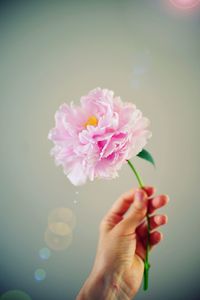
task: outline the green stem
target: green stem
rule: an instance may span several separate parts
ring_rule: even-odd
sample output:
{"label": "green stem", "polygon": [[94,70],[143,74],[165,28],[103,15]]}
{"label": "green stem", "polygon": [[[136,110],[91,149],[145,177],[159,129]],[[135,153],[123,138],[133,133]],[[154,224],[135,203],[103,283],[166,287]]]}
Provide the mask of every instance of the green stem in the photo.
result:
{"label": "green stem", "polygon": [[141,188],[145,187],[144,186],[144,185],[141,178],[139,174],[136,170],[132,163],[128,160],[127,161],[129,165],[133,171],[136,177]]}
{"label": "green stem", "polygon": [[[144,264],[144,282],[143,289],[146,290],[148,289],[149,273],[150,264],[149,263],[149,259],[150,241],[150,220],[148,212],[146,216],[147,220],[147,237],[146,252]],[[136,170],[132,163],[131,164],[130,160],[127,160],[128,163],[130,167],[134,173],[138,181],[140,188],[144,188],[144,185],[142,180],[139,174]]]}

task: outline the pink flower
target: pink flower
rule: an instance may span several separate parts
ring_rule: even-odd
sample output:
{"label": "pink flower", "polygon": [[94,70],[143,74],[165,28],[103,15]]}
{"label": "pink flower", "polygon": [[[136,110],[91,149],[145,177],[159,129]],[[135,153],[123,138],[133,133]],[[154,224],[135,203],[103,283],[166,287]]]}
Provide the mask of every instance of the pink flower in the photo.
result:
{"label": "pink flower", "polygon": [[70,181],[75,185],[81,185],[85,183],[87,179],[92,181],[96,178],[103,178],[110,179],[118,176],[118,171],[126,161],[140,152],[147,143],[147,139],[151,137],[151,133],[147,128],[149,125],[149,120],[142,115],[142,113],[134,104],[121,101],[120,97],[114,97],[114,92],[106,89],[102,89],[98,87],[88,93],[88,95],[81,97],[80,101],[81,105],[76,107],[72,102],[70,106],[66,104],[61,105],[55,115],[55,127],[50,130],[48,137],[54,144],[54,146],[50,153],[54,156],[56,165],[62,165],[64,172]]}

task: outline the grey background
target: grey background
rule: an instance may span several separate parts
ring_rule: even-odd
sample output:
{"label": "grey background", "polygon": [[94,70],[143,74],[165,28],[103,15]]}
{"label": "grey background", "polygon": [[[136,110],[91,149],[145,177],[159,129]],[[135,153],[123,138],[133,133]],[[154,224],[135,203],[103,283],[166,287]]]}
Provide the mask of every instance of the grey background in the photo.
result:
{"label": "grey background", "polygon": [[[167,208],[162,211],[169,215],[169,224],[161,230],[166,238],[151,254],[150,290],[146,293],[140,291],[136,299],[197,299],[199,280],[199,215],[200,205],[198,192],[199,182],[199,148],[200,42],[200,8],[187,12],[176,9],[167,0],[159,1],[139,0],[133,1],[1,1],[0,6],[0,127],[1,145],[0,149],[1,241],[1,293],[14,289],[23,290],[29,294],[32,300],[69,300],[74,299],[91,269],[95,254],[100,220],[120,194],[137,185],[136,180],[127,165],[121,169],[119,178],[111,181],[98,180],[78,188],[73,187],[60,168],[55,168],[53,159],[48,155],[52,145],[47,139],[48,130],[54,126],[54,114],[60,104],[73,100],[77,104],[81,95],[98,86],[111,89],[125,101],[131,101],[137,105],[151,121],[152,138],[147,147],[152,153],[157,163],[157,169],[138,159],[133,159],[143,178],[147,184],[156,186],[158,193],[167,193],[171,200]],[[42,261],[38,255],[39,249],[45,246],[44,237],[49,212],[59,206],[70,207],[76,216],[77,223],[73,233],[73,241],[65,251],[53,252],[49,261]],[[34,278],[34,271],[40,267],[46,270],[47,276],[43,282],[37,282]]]}

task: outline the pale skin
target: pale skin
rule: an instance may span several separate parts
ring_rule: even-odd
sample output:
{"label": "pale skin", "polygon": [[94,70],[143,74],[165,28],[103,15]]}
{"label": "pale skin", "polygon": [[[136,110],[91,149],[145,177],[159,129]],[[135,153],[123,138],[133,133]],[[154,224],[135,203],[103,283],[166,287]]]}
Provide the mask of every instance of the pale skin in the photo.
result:
{"label": "pale skin", "polygon": [[76,300],[126,300],[133,299],[137,293],[141,285],[143,277],[147,232],[146,216],[147,210],[150,215],[150,226],[151,230],[150,239],[150,250],[163,239],[163,234],[157,230],[162,225],[167,224],[167,216],[163,214],[157,214],[156,211],[167,204],[170,198],[166,195],[162,194],[156,196],[154,187],[147,186],[143,188],[132,189],[120,196],[102,220],[99,227],[99,239],[96,256],[92,270],[76,298]]}

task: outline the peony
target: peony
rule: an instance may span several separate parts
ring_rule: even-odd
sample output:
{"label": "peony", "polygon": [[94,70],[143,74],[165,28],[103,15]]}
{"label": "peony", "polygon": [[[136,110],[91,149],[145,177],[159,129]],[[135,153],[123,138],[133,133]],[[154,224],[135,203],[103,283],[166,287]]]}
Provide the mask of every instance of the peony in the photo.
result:
{"label": "peony", "polygon": [[[80,106],[75,106],[72,101],[69,106],[65,103],[61,105],[55,115],[55,127],[49,131],[48,138],[55,144],[50,153],[54,157],[56,165],[61,165],[68,179],[75,185],[83,185],[88,179],[92,181],[96,178],[102,178],[111,179],[117,177],[119,170],[126,161],[135,175],[141,188],[145,187],[139,174],[129,159],[137,155],[155,165],[154,160],[150,153],[144,148],[148,140],[152,135],[148,128],[150,121],[143,116],[141,111],[132,103],[121,101],[120,97],[114,97],[114,92],[110,90],[99,87],[87,93],[89,94],[80,98]],[[149,258],[149,248],[150,226],[149,215],[147,212],[147,226],[148,230],[146,250],[146,255],[144,263],[144,289],[147,290],[148,286]]]}
{"label": "peony", "polygon": [[151,135],[152,135],[148,128],[150,122],[134,104],[129,102],[123,102],[119,97],[115,97],[113,91],[99,87],[89,92],[86,96],[82,96],[80,100],[80,106],[75,106],[72,101],[70,105],[65,103],[61,105],[55,115],[55,127],[49,131],[48,138],[55,144],[50,153],[54,157],[56,165],[61,165],[66,175],[73,185],[83,185],[88,179],[92,181],[96,178],[102,178],[111,179],[118,176],[118,172],[124,163],[126,163],[131,157],[135,156],[143,149]]}

